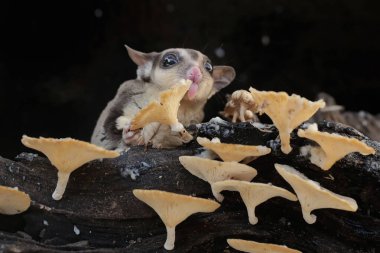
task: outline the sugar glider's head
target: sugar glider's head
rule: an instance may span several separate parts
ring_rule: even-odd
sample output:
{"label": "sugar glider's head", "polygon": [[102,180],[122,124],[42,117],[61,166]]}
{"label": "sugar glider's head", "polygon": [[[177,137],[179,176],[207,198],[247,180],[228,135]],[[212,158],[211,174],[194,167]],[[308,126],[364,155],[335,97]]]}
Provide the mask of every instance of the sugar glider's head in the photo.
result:
{"label": "sugar glider's head", "polygon": [[198,51],[191,49],[174,48],[165,50],[161,52],[157,52],[145,53],[137,51],[126,46],[130,58],[138,65],[137,74],[137,78],[146,82],[150,82],[160,86],[164,89],[169,88],[178,83],[182,79],[189,79],[193,81],[191,87],[183,99],[196,102],[205,101],[217,92],[231,83],[235,77],[235,72],[233,68],[229,66],[213,66],[210,59],[206,56]]}

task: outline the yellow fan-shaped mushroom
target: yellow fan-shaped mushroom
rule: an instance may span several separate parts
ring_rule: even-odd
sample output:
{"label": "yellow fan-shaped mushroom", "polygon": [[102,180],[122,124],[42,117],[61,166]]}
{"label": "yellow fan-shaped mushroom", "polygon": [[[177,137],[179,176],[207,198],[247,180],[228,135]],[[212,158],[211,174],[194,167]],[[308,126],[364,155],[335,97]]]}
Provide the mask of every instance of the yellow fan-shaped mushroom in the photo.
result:
{"label": "yellow fan-shaped mushroom", "polygon": [[239,162],[245,158],[250,157],[256,157],[265,155],[270,153],[271,149],[267,147],[263,146],[244,145],[238,144],[232,144],[220,143],[220,139],[214,138],[211,142],[209,139],[202,137],[198,137],[197,142],[204,147],[211,150],[217,154],[223,161],[230,162]]}
{"label": "yellow fan-shaped mushroom", "polygon": [[353,212],[357,210],[358,206],[355,200],[351,198],[336,194],[324,188],[318,183],[309,179],[301,173],[292,167],[286,165],[274,164],[277,171],[292,187],[296,193],[302,208],[302,213],[304,218],[307,223],[312,224],[316,222],[316,216],[310,213],[315,209],[330,208],[344,210]]}
{"label": "yellow fan-shaped mushroom", "polygon": [[236,162],[222,162],[198,157],[194,156],[182,156],[178,158],[184,167],[188,171],[195,176],[211,184],[217,182],[232,179],[246,181],[250,181],[257,175],[257,171],[253,168],[249,166],[244,164],[240,164]]}
{"label": "yellow fan-shaped mushroom", "polygon": [[233,191],[238,191],[240,194],[242,199],[246,206],[248,213],[249,218],[249,222],[253,225],[257,223],[258,219],[255,214],[255,208],[262,203],[273,197],[282,197],[292,201],[297,201],[297,197],[292,193],[282,188],[274,186],[270,184],[256,183],[251,183],[242,181],[234,180],[228,180],[224,181],[218,182],[212,184],[212,190],[218,201],[223,201],[223,196],[219,193],[224,190]]}
{"label": "yellow fan-shaped mushroom", "polygon": [[164,246],[166,250],[170,250],[174,249],[175,235],[175,227],[192,214],[200,212],[207,212],[205,213],[213,212],[220,207],[220,204],[211,200],[182,195],[158,190],[144,190],[136,189],[132,191],[136,197],[154,209],[165,225],[167,230],[167,239]]}
{"label": "yellow fan-shaped mushroom", "polygon": [[166,125],[170,125],[172,131],[179,132],[185,131],[183,126],[178,120],[177,116],[180,102],[190,87],[191,83],[191,80],[182,80],[180,84],[174,86],[168,90],[161,93],[159,102],[155,101],[152,102],[138,112],[132,120],[131,125],[131,130],[134,130],[142,128],[147,125],[154,122],[158,122]]}
{"label": "yellow fan-shaped mushroom", "polygon": [[354,138],[350,138],[346,137],[333,133],[322,132],[318,131],[318,127],[317,124],[310,124],[306,130],[298,129],[298,136],[310,139],[314,141],[320,145],[320,147],[309,147],[309,151],[306,146],[302,148],[310,153],[310,161],[324,170],[328,170],[334,165],[336,161],[340,160],[348,154],[354,152],[358,152],[365,155],[375,154],[375,149],[366,145],[366,144]]}
{"label": "yellow fan-shaped mushroom", "polygon": [[253,88],[249,88],[255,102],[258,104],[258,111],[260,114],[264,113],[269,116],[279,131],[279,135],[281,140],[281,151],[288,155],[292,149],[290,145],[290,135],[292,131],[302,123],[307,120],[321,108],[325,107],[325,102],[321,100],[313,102],[294,94],[290,96],[285,92],[259,91]]}
{"label": "yellow fan-shaped mushroom", "polygon": [[106,150],[95,145],[85,142],[69,138],[58,139],[50,138],[34,138],[24,135],[21,141],[25,146],[39,151],[45,154],[51,162],[58,170],[58,180],[56,188],[52,196],[56,200],[60,200],[64,193],[71,173],[84,164],[95,159],[110,158],[114,158],[120,155],[118,152]]}
{"label": "yellow fan-shaped mushroom", "polygon": [[260,243],[253,241],[244,240],[238,239],[227,239],[227,243],[233,248],[240,251],[250,253],[301,253],[301,251],[289,248],[286,246],[264,243]]}
{"label": "yellow fan-shaped mushroom", "polygon": [[31,200],[28,194],[25,193],[20,191],[16,188],[7,187],[3,186],[0,186],[0,212],[1,214],[12,215],[20,213],[26,211],[30,206]]}

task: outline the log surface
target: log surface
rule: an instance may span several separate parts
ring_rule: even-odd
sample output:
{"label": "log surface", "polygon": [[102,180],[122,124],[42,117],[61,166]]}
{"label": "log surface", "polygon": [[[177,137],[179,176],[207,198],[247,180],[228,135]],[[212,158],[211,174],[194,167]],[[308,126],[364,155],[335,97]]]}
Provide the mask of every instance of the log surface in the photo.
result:
{"label": "log surface", "polygon": [[[118,158],[90,162],[72,173],[65,193],[61,201],[54,201],[51,197],[57,181],[56,170],[44,156],[30,153],[22,153],[13,161],[0,157],[0,185],[16,187],[30,195],[33,201],[31,208],[27,212],[14,216],[0,215],[0,252],[63,252],[67,251],[90,252],[165,252],[163,247],[166,237],[165,227],[155,212],[149,207],[134,197],[132,193],[132,189],[155,189],[213,199],[209,184],[193,176],[180,165],[178,157],[182,155],[196,155],[204,150],[193,142],[183,147],[169,150],[146,149],[135,146]],[[355,213],[329,209],[319,210],[312,212],[318,216],[316,224],[309,225],[303,220],[299,202],[293,202],[278,198],[274,198],[258,206],[256,212],[259,222],[254,226],[249,224],[245,206],[236,192],[224,192],[225,199],[221,207],[211,214],[195,214],[177,226],[175,248],[173,252],[234,252],[226,243],[226,238],[238,238],[286,245],[304,252],[376,252],[380,245],[380,143],[371,140],[352,128],[341,124],[326,122],[318,123],[321,131],[335,132],[343,135],[360,139],[376,149],[376,155],[363,156],[354,152],[335,164],[331,170],[323,171],[309,162],[307,158],[300,155],[299,148],[312,143],[293,134],[291,141],[293,151],[288,155],[284,155],[280,149],[277,130],[271,125],[244,123],[234,124],[217,120],[189,128],[195,135],[209,138],[218,137],[223,142],[260,145],[271,147],[273,152],[250,163],[258,172],[255,182],[269,182],[292,191],[290,187],[275,170],[273,164],[280,163],[291,165],[326,188],[336,193],[354,198],[360,207]]]}

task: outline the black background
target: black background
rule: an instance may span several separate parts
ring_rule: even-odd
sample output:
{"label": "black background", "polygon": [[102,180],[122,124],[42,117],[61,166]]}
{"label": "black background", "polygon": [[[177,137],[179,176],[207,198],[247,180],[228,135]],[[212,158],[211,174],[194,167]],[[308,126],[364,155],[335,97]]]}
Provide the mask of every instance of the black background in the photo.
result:
{"label": "black background", "polygon": [[[22,135],[53,137],[70,137],[89,140],[98,116],[123,81],[135,78],[136,66],[128,59],[123,43],[142,51],[159,51],[172,47],[196,48],[209,56],[215,64],[233,65],[237,72],[237,79],[220,94],[214,97],[207,107],[207,117],[215,116],[217,111],[222,109],[225,101],[223,94],[251,86],[266,90],[282,90],[292,93],[297,93],[313,100],[318,91],[327,91],[349,110],[365,110],[375,114],[380,113],[378,104],[380,88],[379,68],[380,46],[380,28],[379,1],[334,0],[240,1],[176,1],[172,0],[140,1],[0,1],[0,102],[1,128],[0,155],[11,158],[21,151],[28,150],[19,143]],[[225,55],[219,58],[214,51],[220,47]]]}

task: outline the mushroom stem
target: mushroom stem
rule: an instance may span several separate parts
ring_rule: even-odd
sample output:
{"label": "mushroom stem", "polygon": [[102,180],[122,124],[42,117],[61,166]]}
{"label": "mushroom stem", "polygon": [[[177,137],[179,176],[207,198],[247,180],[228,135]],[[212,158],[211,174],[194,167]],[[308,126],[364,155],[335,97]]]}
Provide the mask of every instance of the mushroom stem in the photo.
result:
{"label": "mushroom stem", "polygon": [[166,226],[167,234],[167,239],[164,245],[164,248],[167,250],[172,250],[174,249],[175,235],[175,227],[170,227]]}
{"label": "mushroom stem", "polygon": [[286,132],[286,128],[282,131],[279,132],[285,132],[287,133],[285,134],[280,134],[281,146],[281,150],[284,154],[288,154],[292,151],[292,147],[290,145],[290,133]]}
{"label": "mushroom stem", "polygon": [[240,108],[240,110],[239,114],[240,114],[239,118],[241,122],[245,122],[246,121],[244,115],[245,117],[246,106],[242,104]]}
{"label": "mushroom stem", "polygon": [[212,192],[214,197],[216,198],[218,202],[223,202],[224,198],[224,196],[219,192],[213,188],[212,187]]}
{"label": "mushroom stem", "polygon": [[312,211],[306,210],[302,210],[303,217],[305,221],[309,224],[314,224],[316,221],[317,220],[317,216],[313,214],[309,213]]}
{"label": "mushroom stem", "polygon": [[58,171],[58,179],[56,188],[52,195],[52,198],[55,200],[60,200],[62,197],[65,191],[69,178],[71,173],[66,172],[62,172]]}
{"label": "mushroom stem", "polygon": [[247,214],[248,212],[249,223],[252,225],[254,225],[258,223],[258,219],[255,214],[255,206],[250,206],[248,202],[244,204],[248,205],[247,206]]}

